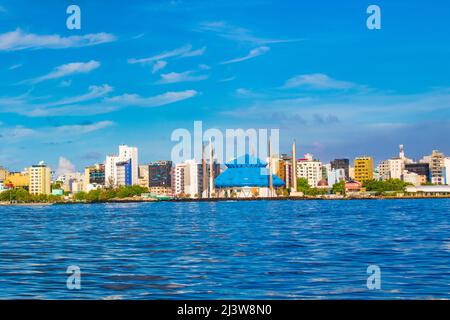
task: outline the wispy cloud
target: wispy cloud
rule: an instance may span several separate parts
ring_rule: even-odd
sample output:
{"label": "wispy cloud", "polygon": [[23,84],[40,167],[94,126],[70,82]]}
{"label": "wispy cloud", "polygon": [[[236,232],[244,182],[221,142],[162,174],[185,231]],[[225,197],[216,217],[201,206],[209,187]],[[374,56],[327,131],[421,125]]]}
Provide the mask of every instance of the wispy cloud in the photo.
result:
{"label": "wispy cloud", "polygon": [[226,22],[222,21],[207,21],[201,23],[196,30],[202,32],[210,32],[216,34],[216,35],[230,40],[247,43],[255,45],[264,45],[276,43],[281,43],[302,41],[304,39],[287,39],[269,38],[257,37],[248,29],[232,25]]}
{"label": "wispy cloud", "polygon": [[201,48],[196,50],[192,50],[192,45],[186,45],[179,48],[172,50],[163,52],[156,55],[144,58],[132,58],[128,59],[128,63],[133,64],[148,64],[160,60],[177,57],[181,58],[186,57],[190,57],[202,55],[206,51],[206,47]]}
{"label": "wispy cloud", "polygon": [[19,68],[22,67],[22,64],[13,64],[15,65],[11,65],[8,69],[9,70],[14,70]]}
{"label": "wispy cloud", "polygon": [[161,70],[166,67],[168,63],[167,62],[163,60],[158,60],[160,61],[155,62],[152,68],[152,73],[155,73]]}
{"label": "wispy cloud", "polygon": [[220,63],[223,64],[228,64],[240,62],[254,58],[264,54],[271,50],[270,49],[270,48],[266,46],[262,46],[251,50],[247,55],[222,62]]}
{"label": "wispy cloud", "polygon": [[161,79],[156,83],[159,84],[167,84],[183,82],[194,82],[204,80],[208,78],[208,76],[206,75],[194,75],[194,71],[186,71],[181,73],[173,72],[165,74],[161,74]]}
{"label": "wispy cloud", "polygon": [[0,139],[3,139],[2,143],[13,143],[26,140],[35,140],[40,141],[51,138],[64,136],[64,139],[72,138],[78,136],[91,133],[103,129],[116,125],[113,121],[105,120],[97,122],[85,124],[66,125],[58,126],[47,126],[33,129],[22,125],[18,125],[10,127],[4,127],[0,128]]}
{"label": "wispy cloud", "polygon": [[115,41],[116,37],[112,34],[106,33],[86,34],[88,35],[63,37],[57,34],[49,35],[41,35],[23,32],[21,29],[15,29],[17,30],[1,34],[0,35],[0,51],[13,51],[29,49],[59,49],[91,46]]}
{"label": "wispy cloud", "polygon": [[82,115],[92,115],[108,113],[129,107],[139,107],[146,108],[157,107],[170,104],[195,97],[199,93],[195,90],[175,91],[171,91],[158,95],[150,97],[143,97],[137,94],[126,94],[110,97],[105,96],[113,90],[109,85],[104,85],[100,86],[90,86],[88,92],[84,94],[45,103],[39,101],[44,98],[38,99],[27,94],[14,97],[0,97],[0,113],[13,113],[31,117],[79,116]]}
{"label": "wispy cloud", "polygon": [[308,74],[298,75],[291,78],[286,81],[283,88],[298,88],[300,87],[312,89],[349,89],[358,87],[358,85],[354,83],[345,81],[336,80],[332,78],[325,74],[316,73],[318,74]]}
{"label": "wispy cloud", "polygon": [[106,84],[105,84],[101,86],[90,86],[87,93],[77,96],[62,99],[52,103],[47,104],[48,107],[63,105],[78,103],[86,101],[94,100],[95,99],[106,96],[109,93],[113,91],[112,87]]}
{"label": "wispy cloud", "polygon": [[142,97],[136,94],[126,94],[106,99],[105,102],[110,103],[121,106],[135,106],[147,108],[160,106],[164,105],[169,104],[197,96],[198,92],[194,90],[184,90],[186,91],[172,92],[167,92],[163,94],[152,97]]}
{"label": "wispy cloud", "polygon": [[88,73],[100,67],[100,62],[92,60],[88,62],[74,62],[58,66],[54,70],[47,74],[43,76],[37,78],[26,80],[20,83],[30,83],[35,84],[52,79],[56,79],[72,75],[79,74],[83,74]]}

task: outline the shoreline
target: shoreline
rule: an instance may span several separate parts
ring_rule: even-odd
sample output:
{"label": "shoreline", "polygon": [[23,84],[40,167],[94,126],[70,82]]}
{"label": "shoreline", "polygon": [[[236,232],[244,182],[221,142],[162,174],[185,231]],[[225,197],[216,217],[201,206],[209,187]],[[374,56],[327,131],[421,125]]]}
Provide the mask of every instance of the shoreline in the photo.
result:
{"label": "shoreline", "polygon": [[320,197],[277,197],[245,198],[217,198],[195,199],[188,198],[151,200],[139,198],[133,199],[123,199],[121,200],[117,199],[111,200],[90,202],[76,201],[57,202],[53,203],[45,202],[39,203],[35,202],[31,203],[16,203],[0,202],[0,207],[7,206],[32,206],[30,207],[39,206],[64,205],[89,204],[101,204],[134,203],[141,203],[164,202],[230,202],[253,201],[300,201],[302,200],[307,201],[312,200],[335,201],[371,200],[403,200],[426,199],[450,199],[450,195],[446,196],[415,196],[387,197],[383,196],[361,197],[344,197],[340,198]]}

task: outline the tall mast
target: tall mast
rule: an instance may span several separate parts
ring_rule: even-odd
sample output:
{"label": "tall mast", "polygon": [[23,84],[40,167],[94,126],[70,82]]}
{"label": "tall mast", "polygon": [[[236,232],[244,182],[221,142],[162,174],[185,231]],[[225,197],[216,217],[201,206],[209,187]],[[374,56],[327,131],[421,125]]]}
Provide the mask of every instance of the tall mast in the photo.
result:
{"label": "tall mast", "polygon": [[296,153],[296,141],[294,140],[292,147],[292,157],[291,176],[291,191],[296,192],[297,192],[297,172]]}
{"label": "tall mast", "polygon": [[209,196],[210,197],[212,197],[212,195],[214,192],[214,168],[213,155],[213,151],[212,142],[211,137],[209,142],[210,144],[210,170],[209,174],[210,180],[209,187],[210,185]]}
{"label": "tall mast", "polygon": [[207,186],[207,168],[205,156],[205,144],[206,143],[202,142],[202,198],[205,197],[207,197],[207,191],[208,193]]}
{"label": "tall mast", "polygon": [[273,195],[273,180],[272,171],[271,146],[271,136],[269,136],[268,144],[269,162],[268,166],[269,180],[269,196],[272,197]]}

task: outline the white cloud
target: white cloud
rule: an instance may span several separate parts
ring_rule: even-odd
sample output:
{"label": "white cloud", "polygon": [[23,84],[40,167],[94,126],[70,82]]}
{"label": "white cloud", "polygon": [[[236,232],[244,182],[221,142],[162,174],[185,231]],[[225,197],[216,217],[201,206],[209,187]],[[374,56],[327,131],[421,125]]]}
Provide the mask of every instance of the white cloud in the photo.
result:
{"label": "white cloud", "polygon": [[283,87],[286,88],[293,88],[304,87],[314,89],[349,89],[357,87],[355,83],[343,81],[336,80],[324,74],[306,74],[302,75],[298,75],[287,80]]}
{"label": "white cloud", "polygon": [[70,161],[64,157],[61,156],[59,159],[58,167],[56,171],[56,175],[58,176],[62,176],[67,174],[76,172],[76,168],[74,164]]}
{"label": "white cloud", "polygon": [[[28,94],[21,95],[13,97],[0,97],[0,113],[13,113],[31,117],[73,116],[104,114],[119,110],[130,106],[147,107],[156,107],[165,105],[191,98],[196,96],[198,92],[194,90],[189,90],[173,92],[168,92],[151,97],[142,97],[136,94],[125,94],[108,98],[104,96],[112,92],[113,88],[105,84],[101,86],[90,86],[88,92],[77,96],[67,97],[59,100],[47,102],[41,102],[49,97],[33,97]],[[100,101],[96,102],[94,100],[104,97]]]}
{"label": "white cloud", "polygon": [[184,82],[192,82],[204,80],[208,78],[208,76],[206,75],[193,75],[194,71],[184,71],[186,72],[179,73],[173,72],[165,74],[161,74],[161,79],[156,83],[161,84],[166,84]]}
{"label": "white cloud", "polygon": [[235,63],[251,59],[259,56],[266,53],[270,50],[270,48],[266,46],[263,46],[253,49],[245,56],[237,58],[222,62],[221,64],[228,64]]}
{"label": "white cloud", "polygon": [[203,54],[206,48],[204,47],[200,49],[196,50],[192,50],[192,45],[186,45],[184,46],[170,51],[166,51],[156,55],[150,57],[137,59],[133,58],[128,59],[128,64],[146,64],[151,63],[155,61],[162,60],[175,57],[189,57],[198,56]]}
{"label": "white cloud", "polygon": [[75,133],[80,134],[84,134],[88,133],[113,126],[115,123],[111,121],[100,121],[93,123],[89,124],[71,125],[67,125],[56,127],[55,131],[60,134],[71,134]]}
{"label": "white cloud", "polygon": [[22,64],[13,64],[15,65],[11,65],[8,69],[9,70],[14,70],[19,68],[22,67]]}
{"label": "white cloud", "polygon": [[196,30],[202,32],[210,32],[216,34],[216,35],[230,40],[247,43],[255,45],[261,45],[277,43],[281,43],[302,41],[304,39],[287,39],[265,38],[254,36],[250,30],[244,28],[231,25],[223,21],[211,21],[207,22],[202,22]]}
{"label": "white cloud", "polygon": [[198,65],[199,69],[205,70],[209,70],[212,68],[208,65],[204,64],[200,64]]}
{"label": "white cloud", "polygon": [[47,80],[56,79],[67,76],[77,74],[83,74],[88,73],[100,67],[100,62],[92,60],[88,62],[75,62],[62,65],[59,66],[49,73],[43,76],[25,81],[21,83],[30,83],[34,84],[42,82]]}
{"label": "white cloud", "polygon": [[64,80],[60,82],[59,86],[62,87],[70,87],[72,84],[72,80],[70,79],[66,80]]}
{"label": "white cloud", "polygon": [[155,73],[159,71],[160,70],[161,70],[166,67],[168,63],[167,62],[163,60],[160,60],[158,61],[153,64],[152,73]]}
{"label": "white cloud", "polygon": [[16,29],[15,31],[7,32],[0,35],[0,51],[13,51],[29,49],[60,49],[76,47],[82,47],[96,45],[115,41],[116,37],[112,34],[104,33],[89,34],[80,36],[75,36],[63,37],[57,34],[49,35],[40,35],[24,32],[20,29]]}
{"label": "white cloud", "polygon": [[115,125],[114,122],[105,120],[93,123],[86,124],[66,125],[54,127],[42,127],[33,129],[20,125],[12,127],[4,127],[0,128],[0,139],[3,139],[2,143],[13,143],[26,140],[40,141],[52,139],[57,139],[63,137],[64,139],[68,139],[110,127]]}
{"label": "white cloud", "polygon": [[77,96],[67,98],[59,100],[59,101],[47,104],[46,105],[47,107],[62,105],[72,104],[91,100],[96,99],[100,97],[102,97],[113,91],[112,87],[106,84],[105,84],[101,86],[96,86],[94,85],[89,87],[89,91],[85,94]]}
{"label": "white cloud", "polygon": [[164,105],[176,102],[197,96],[198,92],[194,90],[184,90],[186,91],[174,92],[167,92],[163,94],[152,97],[142,97],[136,94],[126,94],[119,96],[113,97],[105,100],[105,102],[114,104],[122,106],[128,106],[151,107],[155,107]]}

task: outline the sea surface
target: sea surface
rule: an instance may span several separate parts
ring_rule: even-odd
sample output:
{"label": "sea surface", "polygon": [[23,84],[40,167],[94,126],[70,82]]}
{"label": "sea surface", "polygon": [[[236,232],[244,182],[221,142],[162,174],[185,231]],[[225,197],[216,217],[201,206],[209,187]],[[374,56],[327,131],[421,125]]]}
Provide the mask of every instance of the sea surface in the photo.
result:
{"label": "sea surface", "polygon": [[[0,207],[0,299],[24,298],[51,299],[320,299],[450,299],[450,199],[412,200],[295,201],[193,202],[176,203],[170,202],[147,203]],[[67,285],[69,265],[80,269],[80,289],[69,289]],[[381,289],[367,286],[369,265],[379,266]]]}

